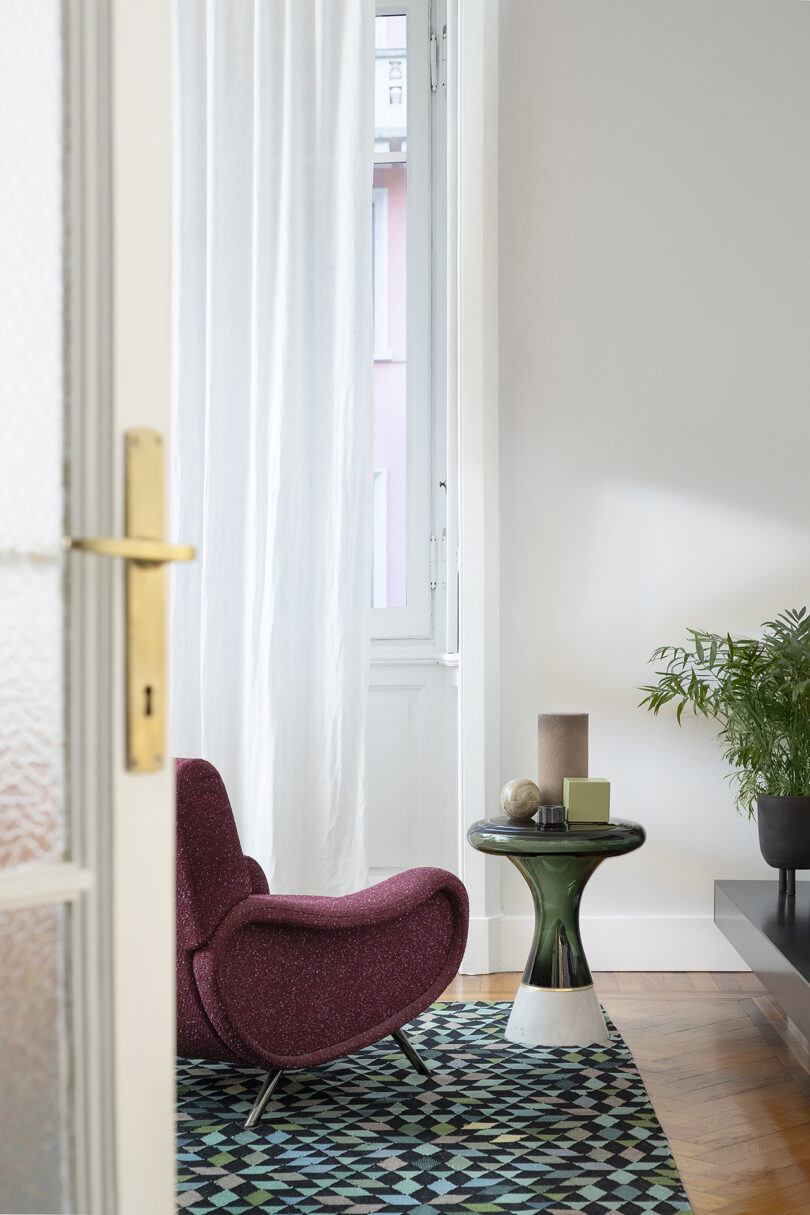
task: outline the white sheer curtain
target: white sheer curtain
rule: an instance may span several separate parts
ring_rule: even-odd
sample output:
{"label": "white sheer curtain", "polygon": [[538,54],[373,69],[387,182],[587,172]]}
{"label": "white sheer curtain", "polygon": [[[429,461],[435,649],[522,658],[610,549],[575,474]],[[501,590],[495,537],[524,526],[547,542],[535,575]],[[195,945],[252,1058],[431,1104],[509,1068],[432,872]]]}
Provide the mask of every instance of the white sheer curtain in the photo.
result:
{"label": "white sheer curtain", "polygon": [[364,736],[368,680],[372,493],[372,344],[371,197],[373,165],[374,0],[177,0],[176,369],[173,500],[175,533],[199,545],[199,561],[176,574],[172,614],[173,753],[206,757],[219,768],[229,789],[244,849],[263,864],[274,892],[341,893],[366,884],[364,836]]}

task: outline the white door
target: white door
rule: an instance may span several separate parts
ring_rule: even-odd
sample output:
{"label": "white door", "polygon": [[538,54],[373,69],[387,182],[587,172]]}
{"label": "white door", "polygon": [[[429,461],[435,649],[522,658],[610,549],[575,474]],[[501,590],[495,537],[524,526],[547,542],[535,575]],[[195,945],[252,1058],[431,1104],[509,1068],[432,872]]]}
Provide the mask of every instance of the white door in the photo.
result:
{"label": "white door", "polygon": [[[119,537],[125,534],[124,432],[151,427],[168,443],[170,403],[171,5],[155,0],[4,0],[0,20],[0,410],[4,440],[0,445],[0,1161],[0,1212],[167,1215],[174,1210],[174,814],[172,761],[149,773],[127,771],[124,560],[65,550],[64,537]],[[148,676],[149,729],[166,702],[159,678]]]}

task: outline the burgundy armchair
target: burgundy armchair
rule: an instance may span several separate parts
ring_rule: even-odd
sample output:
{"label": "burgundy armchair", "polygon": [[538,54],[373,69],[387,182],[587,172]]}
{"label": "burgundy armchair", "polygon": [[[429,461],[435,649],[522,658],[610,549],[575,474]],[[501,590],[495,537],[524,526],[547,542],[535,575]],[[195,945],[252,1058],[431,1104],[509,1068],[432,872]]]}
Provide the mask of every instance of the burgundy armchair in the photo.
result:
{"label": "burgundy armchair", "polygon": [[256,861],[243,855],[225,786],[215,767],[200,758],[176,760],[177,799],[177,977],[178,1055],[264,1067],[269,1071],[245,1125],[254,1126],[286,1070],[313,1066],[346,1055],[392,1034],[412,1064],[426,1074],[427,1069],[400,1028],[434,1002],[455,975],[466,944],[469,902],[463,884],[449,872],[434,868],[411,869],[358,893],[340,897],[270,895],[264,873]]}

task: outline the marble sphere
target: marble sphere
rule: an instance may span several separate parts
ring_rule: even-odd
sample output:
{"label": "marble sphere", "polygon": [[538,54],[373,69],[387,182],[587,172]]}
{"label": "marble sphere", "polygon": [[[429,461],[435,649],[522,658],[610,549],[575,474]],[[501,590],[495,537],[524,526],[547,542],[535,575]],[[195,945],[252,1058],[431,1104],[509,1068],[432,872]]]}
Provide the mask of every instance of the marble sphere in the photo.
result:
{"label": "marble sphere", "polygon": [[501,791],[500,798],[501,807],[509,817],[518,820],[531,818],[539,808],[541,797],[539,787],[530,779],[514,779],[506,783]]}

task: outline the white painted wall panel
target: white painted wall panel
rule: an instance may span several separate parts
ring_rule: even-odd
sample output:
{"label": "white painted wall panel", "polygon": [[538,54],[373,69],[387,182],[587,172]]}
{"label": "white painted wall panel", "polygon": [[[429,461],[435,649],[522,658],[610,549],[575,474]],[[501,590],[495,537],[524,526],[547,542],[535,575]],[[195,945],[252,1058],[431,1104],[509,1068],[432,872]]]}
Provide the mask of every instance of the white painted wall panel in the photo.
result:
{"label": "white painted wall panel", "polygon": [[[710,725],[652,718],[636,708],[652,648],[683,638],[686,625],[743,631],[810,596],[810,526],[806,469],[810,431],[810,5],[776,0],[500,0],[500,342],[502,777],[535,775],[537,710],[591,712],[591,773],[612,779],[613,811],[644,822],[649,842],[633,856],[604,863],[584,896],[585,938],[595,967],[705,967],[741,965],[711,922],[713,879],[767,877],[753,826],[737,818]],[[504,966],[519,964],[530,935],[530,899],[517,874],[503,866]]]}
{"label": "white painted wall panel", "polygon": [[373,666],[367,733],[367,832],[371,882],[412,866],[430,865],[457,871],[457,670],[431,662]]}

